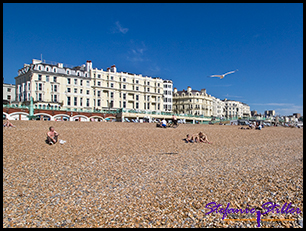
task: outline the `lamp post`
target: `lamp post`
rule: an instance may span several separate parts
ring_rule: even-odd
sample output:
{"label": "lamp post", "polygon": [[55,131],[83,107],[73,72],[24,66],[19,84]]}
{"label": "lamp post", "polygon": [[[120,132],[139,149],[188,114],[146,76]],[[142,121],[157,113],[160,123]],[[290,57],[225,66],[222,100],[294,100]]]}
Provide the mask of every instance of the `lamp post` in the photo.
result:
{"label": "lamp post", "polygon": [[30,102],[29,111],[29,115],[28,116],[29,120],[32,120],[36,118],[36,116],[34,116],[34,111],[33,102],[33,98],[31,95]]}

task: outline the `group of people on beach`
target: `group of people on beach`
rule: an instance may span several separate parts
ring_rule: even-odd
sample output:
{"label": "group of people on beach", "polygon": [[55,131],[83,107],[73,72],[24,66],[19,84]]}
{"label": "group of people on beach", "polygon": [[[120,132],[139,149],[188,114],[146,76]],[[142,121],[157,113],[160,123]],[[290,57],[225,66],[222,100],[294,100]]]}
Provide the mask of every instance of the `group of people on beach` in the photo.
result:
{"label": "group of people on beach", "polygon": [[186,143],[190,142],[191,143],[206,143],[211,144],[213,143],[209,141],[207,135],[202,132],[197,133],[199,134],[194,134],[190,136],[191,135],[187,134],[185,139],[184,139]]}
{"label": "group of people on beach", "polygon": [[156,124],[156,127],[163,127],[161,128],[171,127],[176,128],[178,126],[177,119],[175,115],[173,115],[172,119],[173,123],[170,124],[169,122],[168,124],[165,118]]}
{"label": "group of people on beach", "polygon": [[[186,143],[190,142],[191,143],[196,143],[201,142],[211,144],[213,143],[209,141],[207,137],[203,132],[199,132],[198,134],[194,134],[190,136],[188,133],[185,139],[184,139]],[[50,128],[49,126],[49,131],[47,132],[47,136],[46,143],[50,145],[56,144],[58,141],[59,133],[55,131],[54,127],[52,125]],[[168,122],[164,118],[159,124],[158,122],[158,126],[166,128],[166,127],[170,125],[166,123]],[[3,127],[15,127],[7,118],[7,120],[3,125]],[[173,126],[177,127],[177,120],[175,116],[173,116]]]}
{"label": "group of people on beach", "polygon": [[255,123],[250,123],[248,127],[241,127],[237,129],[244,129],[242,130],[248,129],[252,129],[261,130],[263,128],[263,124],[262,126],[261,124],[257,122],[258,123],[253,122]]}

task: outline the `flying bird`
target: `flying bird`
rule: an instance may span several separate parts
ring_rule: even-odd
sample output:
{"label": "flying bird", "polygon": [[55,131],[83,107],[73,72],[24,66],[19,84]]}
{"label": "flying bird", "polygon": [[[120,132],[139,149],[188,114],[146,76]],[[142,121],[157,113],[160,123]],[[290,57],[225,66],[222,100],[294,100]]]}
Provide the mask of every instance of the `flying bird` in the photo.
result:
{"label": "flying bird", "polygon": [[207,77],[220,77],[218,78],[223,79],[226,75],[234,73],[239,70],[237,69],[238,70],[228,72],[222,75],[212,75]]}

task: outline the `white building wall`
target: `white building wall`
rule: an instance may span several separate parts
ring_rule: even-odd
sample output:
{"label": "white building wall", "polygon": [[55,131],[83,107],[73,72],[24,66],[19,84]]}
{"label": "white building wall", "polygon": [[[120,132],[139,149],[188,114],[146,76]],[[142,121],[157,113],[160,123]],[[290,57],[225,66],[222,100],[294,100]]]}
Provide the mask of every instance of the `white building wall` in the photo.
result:
{"label": "white building wall", "polygon": [[16,97],[16,88],[14,84],[7,84],[3,83],[3,100],[7,100],[12,102],[15,101]]}
{"label": "white building wall", "polygon": [[[105,71],[102,69],[92,69],[92,62],[88,61],[83,65],[77,68],[71,68],[65,67],[60,63],[54,65],[43,63],[39,60],[33,60],[33,64],[26,64],[18,71],[18,75],[15,79],[16,83],[18,99],[21,102],[30,100],[29,96],[33,97],[36,106],[41,108],[45,107],[50,103],[52,107],[58,107],[61,103],[63,108],[67,108],[73,111],[77,109],[86,109],[90,110],[95,109],[101,110],[109,108],[117,109],[120,108],[146,110],[158,110],[163,111],[163,80],[159,78],[155,78],[123,72],[117,72],[115,65]],[[168,108],[172,108],[172,80],[170,86],[167,90],[167,102]],[[26,88],[30,82],[30,91]],[[53,80],[56,76],[56,81]]]}

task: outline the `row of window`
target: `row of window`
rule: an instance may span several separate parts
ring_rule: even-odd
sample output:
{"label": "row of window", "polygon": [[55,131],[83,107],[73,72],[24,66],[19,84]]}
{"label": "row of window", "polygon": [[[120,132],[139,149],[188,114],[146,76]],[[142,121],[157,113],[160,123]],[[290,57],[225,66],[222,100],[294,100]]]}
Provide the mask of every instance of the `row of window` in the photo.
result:
{"label": "row of window", "polygon": [[[47,105],[43,104],[44,105],[38,104],[38,108],[40,109],[44,109],[49,108]],[[50,105],[50,109],[54,109],[52,108],[56,109],[61,107],[60,106],[54,105]],[[35,107],[37,108],[36,104]]]}
{"label": "row of window", "polygon": [[[49,76],[45,76],[46,78],[45,82],[46,80],[46,82],[50,82],[50,77]],[[38,81],[42,81],[42,75],[38,75]],[[53,82],[57,82],[57,77],[55,76],[53,76]]]}
{"label": "row of window", "polygon": [[[201,105],[194,105],[190,104],[192,105],[175,105],[176,108],[189,109],[200,109],[201,107]],[[205,110],[211,110],[209,108],[205,107],[202,105],[202,109]]]}
{"label": "row of window", "polygon": [[[107,76],[107,79],[114,80],[114,76]],[[101,74],[97,74],[97,78],[101,78]],[[122,78],[122,82],[126,82],[126,78]],[[139,80],[136,79],[135,82],[137,84],[139,84]],[[147,81],[147,85],[150,85],[150,83],[151,82]],[[160,83],[157,83],[157,86],[160,87]],[[95,79],[96,75],[94,72],[94,77]],[[170,88],[173,86],[169,85],[168,86]],[[121,77],[120,76],[119,81],[121,81]],[[132,83],[134,83],[134,79],[133,78]],[[165,86],[167,87],[167,85],[163,85]],[[156,82],[155,85],[156,87]],[[145,85],[145,82],[144,83]]]}
{"label": "row of window", "polygon": [[[167,110],[171,111],[171,105],[166,105],[166,104],[163,106],[165,111],[166,110]],[[159,109],[158,108],[158,110],[159,110]]]}
{"label": "row of window", "polygon": [[[24,91],[24,94],[18,94],[17,97],[19,101],[25,101],[30,100],[30,93],[26,94]],[[51,94],[51,101],[54,102],[58,102],[59,97],[58,96],[57,94]],[[36,100],[41,101],[43,101],[43,93],[36,93]],[[23,100],[22,98],[23,95]]]}
{"label": "row of window", "polygon": [[165,90],[163,94],[166,95],[172,95],[172,91],[170,90],[171,91],[167,91]]}
{"label": "row of window", "polygon": [[167,84],[169,85],[165,84],[164,83],[164,88],[172,88],[172,85],[171,85]]}
{"label": "row of window", "polygon": [[[48,72],[51,71],[51,67],[46,67],[45,70],[46,71]],[[57,68],[55,67],[54,66],[52,70],[55,74],[57,72]],[[79,76],[81,76],[81,73],[83,72],[77,71],[76,70],[76,75]],[[38,68],[38,70],[41,70],[39,71],[43,70],[43,66],[39,65]],[[66,70],[66,74],[70,74],[73,72],[70,70]],[[88,73],[85,73],[85,77],[88,77]]]}
{"label": "row of window", "polygon": [[[172,91],[166,91],[165,90],[164,95],[172,95]],[[71,78],[67,78],[67,84],[70,85],[71,83]],[[78,85],[78,79],[74,79],[74,85]],[[89,87],[90,87],[90,81],[87,80],[86,82],[86,86]],[[57,82],[57,77],[55,76],[53,76],[53,82]],[[38,75],[38,80],[41,81],[42,81],[42,75]],[[49,76],[46,76],[46,82],[49,82],[50,80]],[[97,86],[101,86],[101,82],[99,81],[97,81]],[[110,83],[110,87],[113,88],[114,88],[114,83]],[[83,86],[83,80],[80,80],[80,86]],[[136,91],[139,91],[139,86],[137,86],[135,87]],[[122,89],[126,89],[126,85],[122,85]],[[150,88],[148,86],[147,91],[148,92],[150,92]],[[158,88],[157,93],[160,93],[160,89],[159,90]],[[120,83],[119,88],[121,88],[121,84]],[[108,83],[107,82],[107,87],[109,87]],[[146,89],[147,88],[144,88],[144,92]],[[134,91],[134,87],[133,85],[133,89]],[[169,86],[171,86],[170,84]],[[159,83],[158,84],[159,86]]]}
{"label": "row of window", "polygon": [[[36,91],[42,91],[43,89],[43,84],[41,83],[36,83]],[[58,92],[58,85],[53,85],[52,83],[51,88],[51,92]],[[30,87],[27,89],[30,90]]]}
{"label": "row of window", "polygon": [[[187,94],[183,93],[181,95],[182,97],[187,96],[193,96],[193,94],[191,93],[187,93],[189,94],[185,93]],[[195,96],[203,96],[202,94],[196,93]],[[173,96],[177,97],[181,96],[177,93]],[[206,94],[203,95],[206,96],[208,95]]]}
{"label": "row of window", "polygon": [[[70,85],[71,83],[71,78],[67,78],[67,84]],[[88,79],[86,82],[86,86],[89,87],[90,87],[90,82]],[[74,79],[74,85],[78,85],[78,79]],[[83,86],[83,81],[81,78],[80,82],[80,86]]]}
{"label": "row of window", "polygon": [[[120,91],[119,95],[120,99],[122,97],[125,101],[126,97],[126,93],[121,93]],[[150,96],[144,96],[144,100],[150,101]],[[114,98],[114,92],[110,92],[110,98]],[[100,97],[101,97],[101,91],[97,91],[97,96]],[[74,93],[76,94],[78,93],[78,89],[76,88],[74,88]],[[71,88],[67,88],[67,93],[71,93]],[[138,102],[139,98],[139,95],[135,95],[135,98]],[[90,91],[88,90],[86,90],[86,95],[90,95]],[[167,100],[166,98],[165,102],[169,102],[171,102],[171,98],[169,98],[168,101]],[[80,94],[83,94],[83,89],[80,89]],[[158,102],[160,102],[160,97],[157,97]],[[134,95],[132,95],[132,99],[134,99]]]}
{"label": "row of window", "polygon": [[[51,102],[58,102],[58,95],[54,94],[54,96],[52,93],[51,98]],[[43,101],[43,97],[42,93],[37,93],[36,95],[36,99],[39,101]]]}
{"label": "row of window", "polygon": [[[78,106],[78,101],[78,97],[73,97],[73,102],[73,106]],[[68,96],[67,99],[67,105],[70,106],[72,105],[71,103],[72,97]],[[90,105],[90,99],[88,98],[86,98],[86,106],[89,107]],[[83,106],[83,98],[80,98],[79,103],[80,101],[80,105],[79,106]]]}
{"label": "row of window", "polygon": [[[67,97],[67,105],[70,106],[78,106],[78,97]],[[150,109],[150,103],[144,103],[144,109]],[[79,106],[83,106],[83,98],[79,98]],[[90,100],[88,97],[86,100],[86,106],[89,107],[90,105]],[[101,101],[99,98],[97,101],[97,107],[100,107],[101,105]],[[122,103],[122,107],[125,108],[126,108],[126,101],[123,101]],[[109,101],[111,102],[107,105],[112,108],[113,106],[113,101]],[[135,104],[135,108],[138,109],[139,109],[139,104],[137,101]],[[157,110],[160,110],[160,104],[157,105]],[[119,101],[119,107],[121,107],[121,101]],[[172,107],[168,105],[168,109]],[[72,101],[73,99],[73,103],[72,105]],[[167,106],[166,107],[167,109]]]}
{"label": "row of window", "polygon": [[[72,93],[78,94],[78,89],[76,88],[74,88],[74,92]],[[67,93],[71,93],[71,88],[67,88]],[[90,95],[90,90],[86,90],[86,95]],[[80,94],[83,94],[83,89],[80,89]]]}

